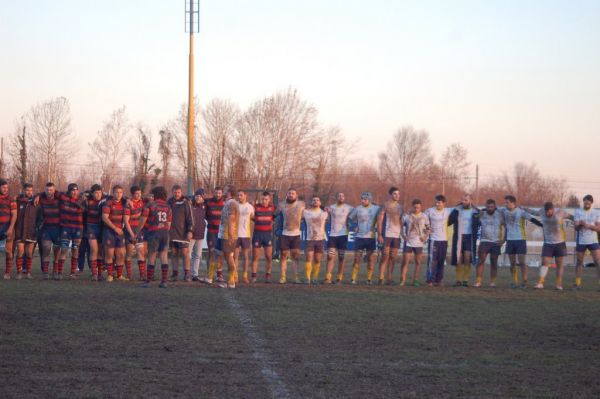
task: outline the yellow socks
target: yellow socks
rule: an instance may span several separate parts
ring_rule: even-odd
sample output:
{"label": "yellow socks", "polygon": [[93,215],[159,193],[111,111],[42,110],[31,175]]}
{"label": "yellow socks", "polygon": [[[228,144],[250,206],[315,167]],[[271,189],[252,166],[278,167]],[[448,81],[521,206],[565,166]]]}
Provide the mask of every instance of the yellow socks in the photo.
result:
{"label": "yellow socks", "polygon": [[511,275],[513,283],[516,285],[519,283],[518,276],[518,272],[516,267],[513,267],[511,270]]}
{"label": "yellow socks", "polygon": [[[373,269],[368,269],[367,272],[367,280],[370,281],[372,280],[372,278],[374,271]],[[600,279],[599,282],[600,284]]]}
{"label": "yellow socks", "polygon": [[354,265],[352,271],[352,281],[356,281],[358,275],[360,270],[360,266],[357,264],[358,265]]}
{"label": "yellow socks", "polygon": [[337,276],[337,280],[340,282],[342,282],[343,278],[343,274],[339,273]]}
{"label": "yellow socks", "polygon": [[217,264],[213,262],[212,261],[209,265],[209,268],[207,278],[212,280],[216,271],[217,267]]}
{"label": "yellow socks", "polygon": [[456,266],[456,281],[462,281],[465,279],[463,278],[464,274],[463,272],[464,266],[460,264],[459,264],[457,265]]}
{"label": "yellow socks", "polygon": [[312,268],[312,279],[316,281],[318,279],[320,270],[320,262],[316,263],[315,263]]}
{"label": "yellow socks", "polygon": [[476,282],[477,284],[481,284],[482,282],[482,277],[476,277]]}
{"label": "yellow socks", "polygon": [[464,265],[463,266],[463,280],[461,281],[468,281],[470,277],[471,267],[471,265],[470,264],[466,264]]}
{"label": "yellow socks", "polygon": [[328,272],[326,274],[325,280],[329,282],[331,282],[332,277],[332,273]]}
{"label": "yellow socks", "polygon": [[310,281],[311,277],[312,269],[312,263],[310,262],[306,262],[305,265],[305,274],[306,280]]}
{"label": "yellow socks", "polygon": [[581,284],[581,279],[580,277],[576,277],[575,282],[576,286],[580,286]]}

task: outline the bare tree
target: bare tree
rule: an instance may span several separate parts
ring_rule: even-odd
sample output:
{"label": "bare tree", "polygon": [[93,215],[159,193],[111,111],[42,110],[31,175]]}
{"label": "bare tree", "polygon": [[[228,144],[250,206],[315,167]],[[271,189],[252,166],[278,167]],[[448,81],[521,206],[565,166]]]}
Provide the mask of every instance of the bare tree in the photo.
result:
{"label": "bare tree", "polygon": [[154,163],[150,163],[150,156],[152,137],[150,129],[138,123],[137,130],[137,134],[130,144],[130,151],[134,167],[134,184],[138,185],[144,193],[148,183],[148,178],[155,165]]}
{"label": "bare tree", "polygon": [[159,174],[162,173],[163,183],[166,187],[170,169],[171,160],[175,143],[175,139],[173,133],[168,130],[161,130],[159,133],[160,138],[158,150],[159,154],[161,158],[162,167],[156,175],[157,180]]}
{"label": "bare tree", "polygon": [[95,140],[89,144],[93,155],[96,159],[101,171],[101,180],[104,187],[110,188],[114,180],[119,169],[125,166],[121,164],[122,160],[122,156],[125,150],[124,142],[126,144],[131,127],[127,116],[125,107],[124,106],[112,112],[110,116],[104,123]]}
{"label": "bare tree", "polygon": [[441,158],[441,173],[442,193],[445,194],[449,191],[453,193],[462,190],[465,185],[469,183],[469,177],[465,174],[470,163],[467,158],[468,156],[468,150],[459,143],[453,143],[446,148]]}
{"label": "bare tree", "polygon": [[74,145],[71,127],[71,114],[69,101],[63,97],[59,97],[34,105],[28,113],[26,119],[31,132],[31,141],[33,152],[40,163],[40,172],[45,181],[53,181],[57,182],[64,172],[65,163],[70,159],[74,151]]}
{"label": "bare tree", "polygon": [[429,134],[424,130],[417,131],[411,126],[406,126],[399,129],[389,143],[387,149],[379,154],[379,164],[380,172],[386,181],[393,183],[399,181],[400,190],[402,194],[402,202],[406,205],[410,187],[410,183],[426,173],[427,169],[433,162],[433,157],[431,152]]}

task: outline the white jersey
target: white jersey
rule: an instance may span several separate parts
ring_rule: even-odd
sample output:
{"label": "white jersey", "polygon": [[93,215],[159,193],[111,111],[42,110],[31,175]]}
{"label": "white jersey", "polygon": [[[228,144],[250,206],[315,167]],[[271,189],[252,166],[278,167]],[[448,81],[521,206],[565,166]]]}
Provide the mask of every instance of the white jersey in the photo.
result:
{"label": "white jersey", "polygon": [[385,226],[385,230],[383,232],[383,236],[386,238],[400,238],[401,231],[402,227],[401,217],[403,213],[402,205],[395,201],[390,200],[384,204],[382,209],[385,213],[384,222]]}
{"label": "white jersey", "polygon": [[404,233],[406,238],[406,245],[410,247],[417,248],[423,247],[429,227],[429,218],[425,213],[422,212],[418,213],[408,213],[403,216]]}
{"label": "white jersey", "polygon": [[339,205],[337,203],[329,206],[330,224],[330,231],[329,236],[333,237],[342,236],[348,236],[348,218],[353,209],[353,207],[347,204],[343,204]]}
{"label": "white jersey", "polygon": [[451,213],[453,209],[445,208],[439,211],[435,207],[431,207],[423,212],[428,216],[430,222],[431,230],[430,239],[433,241],[448,241],[448,220]]}
{"label": "white jersey", "polygon": [[310,241],[319,240],[325,240],[325,225],[328,217],[328,213],[320,208],[311,208],[309,209],[305,209],[303,213],[303,217],[306,223],[307,228],[307,232],[306,239]]}
{"label": "white jersey", "polygon": [[[588,210],[580,209],[575,210],[574,219],[575,222],[581,221],[587,224],[595,225],[600,222],[600,212],[597,210],[592,208]],[[594,244],[598,243],[598,236],[597,232],[590,229],[585,228],[581,228],[576,231],[576,243],[579,245],[587,245]]]}
{"label": "white jersey", "polygon": [[464,208],[462,205],[454,208],[458,213],[459,220],[459,224],[461,228],[460,234],[472,234],[472,225],[474,209],[472,205],[469,209]]}
{"label": "white jersey", "polygon": [[250,203],[246,202],[244,203],[239,203],[239,215],[238,234],[238,238],[251,238],[251,220],[254,214],[254,207]]}
{"label": "white jersey", "polygon": [[503,213],[496,210],[494,213],[490,214],[485,210],[480,212],[479,218],[481,225],[481,235],[480,242],[499,242],[503,240],[503,231],[502,227],[505,223]]}
{"label": "white jersey", "polygon": [[526,225],[527,221],[532,219],[535,217],[532,214],[520,208],[516,208],[511,211],[504,207],[497,209],[504,215],[506,227],[506,240],[527,240]]}
{"label": "white jersey", "polygon": [[375,238],[375,226],[377,221],[377,217],[380,207],[374,204],[370,204],[367,206],[360,205],[352,210],[349,216],[350,220],[358,222],[357,231],[355,236],[358,238]]}

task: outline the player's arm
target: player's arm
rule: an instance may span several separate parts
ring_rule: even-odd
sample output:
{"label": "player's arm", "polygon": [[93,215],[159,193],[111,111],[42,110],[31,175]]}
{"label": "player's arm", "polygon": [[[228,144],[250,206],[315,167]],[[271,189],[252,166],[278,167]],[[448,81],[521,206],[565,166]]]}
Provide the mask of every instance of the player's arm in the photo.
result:
{"label": "player's arm", "polygon": [[195,223],[191,206],[191,201],[186,201],[186,227],[187,239],[190,240],[193,238],[194,225]]}
{"label": "player's arm", "polygon": [[133,230],[130,225],[130,214],[126,214],[125,216],[124,214],[124,221],[125,227],[127,231],[131,237],[135,237]]}
{"label": "player's arm", "polygon": [[383,222],[385,214],[385,209],[382,207],[379,212],[377,216],[377,233],[378,239],[380,243],[383,243],[383,234],[382,236],[383,230]]}
{"label": "player's arm", "polygon": [[14,231],[14,227],[16,222],[17,216],[17,210],[16,203],[14,200],[10,202],[11,216],[10,224],[8,228],[6,233],[7,237],[12,238]]}
{"label": "player's arm", "polygon": [[110,219],[109,214],[110,216],[110,206],[107,206],[108,204],[103,207],[102,216],[102,220],[104,225],[109,228],[113,230],[118,235],[122,235],[123,233],[122,229],[114,225]]}
{"label": "player's arm", "polygon": [[458,222],[459,211],[458,211],[455,207],[451,212],[447,222],[448,226],[450,226]]}

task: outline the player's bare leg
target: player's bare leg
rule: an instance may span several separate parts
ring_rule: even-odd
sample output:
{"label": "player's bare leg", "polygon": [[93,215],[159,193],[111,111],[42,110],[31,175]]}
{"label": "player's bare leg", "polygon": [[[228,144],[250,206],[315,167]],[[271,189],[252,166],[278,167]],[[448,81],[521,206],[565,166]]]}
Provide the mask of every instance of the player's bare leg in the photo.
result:
{"label": "player's bare leg", "polygon": [[390,257],[391,247],[387,246],[382,249],[381,256],[380,268],[379,277],[379,284],[382,285],[384,284],[386,272],[387,272],[388,264]]}
{"label": "player's bare leg", "polygon": [[171,249],[172,251],[171,261],[172,265],[172,273],[170,277],[170,281],[176,281],[178,280],[179,270],[179,259],[181,255],[181,251],[178,247],[177,245],[173,245]]}
{"label": "player's bare leg", "polygon": [[400,285],[403,286],[406,284],[407,275],[408,271],[409,263],[413,256],[414,255],[410,252],[404,252],[403,257],[401,265],[401,278]]}
{"label": "player's bare leg", "polygon": [[398,249],[396,248],[391,248],[387,264],[387,284],[391,285],[392,284],[394,283],[393,278],[393,274],[395,265],[395,261],[398,255]]}
{"label": "player's bare leg", "polygon": [[562,290],[563,288],[564,265],[564,261],[565,257],[562,256],[554,258],[556,259],[556,289],[558,290]]}
{"label": "player's bare leg", "polygon": [[294,282],[296,283],[300,283],[299,274],[299,262],[301,258],[301,254],[300,249],[292,249],[291,251],[292,265],[292,269],[294,276]]}
{"label": "player's bare leg", "polygon": [[311,283],[313,264],[315,256],[315,252],[312,250],[310,251],[306,251],[305,258],[306,256],[305,265],[305,284],[309,284]]}
{"label": "player's bare leg", "polygon": [[499,255],[495,254],[490,254],[490,264],[491,262],[490,269],[490,287],[496,287],[496,282],[498,270],[498,261]]}
{"label": "player's bare leg", "polygon": [[290,255],[290,250],[281,250],[280,269],[280,282],[281,284],[285,284],[287,280],[287,267],[288,259]]}

